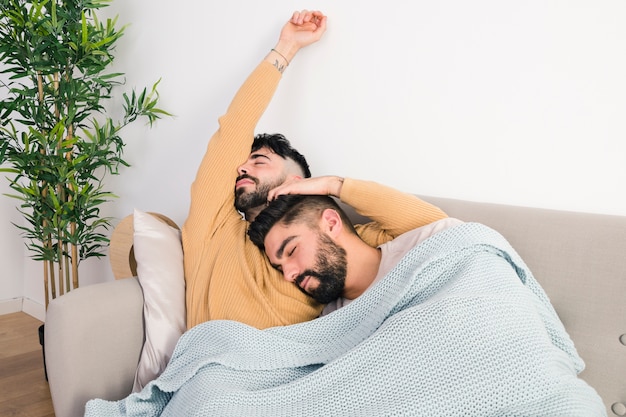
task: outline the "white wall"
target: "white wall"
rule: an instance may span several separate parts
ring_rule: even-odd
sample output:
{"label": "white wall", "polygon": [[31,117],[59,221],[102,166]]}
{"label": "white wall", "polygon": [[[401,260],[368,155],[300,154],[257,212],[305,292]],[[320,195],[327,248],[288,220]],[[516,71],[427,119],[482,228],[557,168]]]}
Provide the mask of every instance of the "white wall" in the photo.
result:
{"label": "white wall", "polygon": [[[334,174],[375,180],[411,192],[428,195],[587,212],[626,215],[626,149],[626,24],[626,2],[619,0],[580,1],[529,0],[429,1],[342,2],[323,0],[309,2],[233,0],[229,2],[138,0],[113,2],[106,14],[119,14],[120,24],[131,23],[117,50],[116,69],[126,73],[128,86],[149,85],[160,78],[161,105],[177,117],[160,121],[152,130],[138,124],[125,130],[127,161],[134,165],[108,183],[120,198],[106,210],[119,219],[135,208],[163,212],[182,224],[189,204],[189,187],[207,142],[239,84],[276,42],[279,30],[294,9],[317,8],[329,15],[328,30],[322,41],[302,51],[285,73],[284,80],[257,130],[284,133],[308,158],[315,175]],[[111,279],[106,260],[92,262],[91,281]],[[7,259],[16,276],[22,266]]]}
{"label": "white wall", "polygon": [[23,276],[24,254],[24,246],[17,230],[12,223],[20,223],[21,218],[15,207],[15,201],[3,195],[11,191],[7,181],[1,175],[0,188],[0,217],[2,220],[0,224],[0,257],[3,267],[3,272],[0,278],[0,314],[21,309],[21,298],[24,294]]}

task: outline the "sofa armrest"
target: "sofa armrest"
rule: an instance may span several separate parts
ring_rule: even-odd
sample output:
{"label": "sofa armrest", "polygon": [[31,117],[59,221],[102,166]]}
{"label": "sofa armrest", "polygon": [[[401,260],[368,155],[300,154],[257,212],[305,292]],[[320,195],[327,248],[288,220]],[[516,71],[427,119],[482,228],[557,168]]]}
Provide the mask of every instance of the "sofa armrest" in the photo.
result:
{"label": "sofa armrest", "polygon": [[136,278],[128,278],[79,288],[50,302],[46,316],[44,341],[45,345],[45,357],[50,389],[56,417],[83,416],[85,403],[93,397],[116,401],[131,393],[134,377],[144,340],[143,317],[143,297],[141,288]]}

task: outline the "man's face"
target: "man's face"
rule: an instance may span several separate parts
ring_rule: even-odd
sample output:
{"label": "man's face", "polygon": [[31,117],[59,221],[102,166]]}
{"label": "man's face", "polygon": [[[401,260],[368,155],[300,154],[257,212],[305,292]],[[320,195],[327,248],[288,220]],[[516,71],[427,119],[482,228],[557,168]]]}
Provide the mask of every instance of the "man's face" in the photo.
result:
{"label": "man's face", "polygon": [[265,239],[265,251],[272,265],[283,273],[285,279],[297,285],[300,290],[322,304],[328,303],[340,297],[343,293],[347,271],[346,251],[320,230],[312,229],[304,224],[293,224],[288,226],[278,223],[268,233]]}
{"label": "man's face", "polygon": [[269,191],[274,188],[284,183],[287,177],[285,170],[285,160],[267,148],[262,148],[259,150],[251,153],[247,161],[238,168],[238,175],[235,186],[235,206],[238,211],[245,213],[252,209],[266,204]]}

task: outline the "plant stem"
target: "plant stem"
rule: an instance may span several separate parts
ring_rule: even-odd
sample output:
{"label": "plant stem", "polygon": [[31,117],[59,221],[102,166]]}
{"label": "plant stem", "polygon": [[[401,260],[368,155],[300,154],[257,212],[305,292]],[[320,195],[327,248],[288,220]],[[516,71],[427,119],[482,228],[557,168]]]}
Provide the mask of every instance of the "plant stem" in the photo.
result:
{"label": "plant stem", "polygon": [[43,264],[44,274],[44,286],[45,306],[46,311],[49,303],[49,279],[48,262],[44,260]]}
{"label": "plant stem", "polygon": [[[72,250],[72,257],[71,255],[72,263],[72,269],[73,289],[79,288],[79,282],[78,259],[78,251],[77,246],[72,244],[71,246]],[[72,222],[70,226],[71,232],[73,236],[76,231],[76,223]]]}
{"label": "plant stem", "polygon": [[[61,241],[57,239],[57,259],[58,273],[59,295],[63,295],[64,293],[63,276],[64,278],[63,258],[63,245]],[[57,230],[57,234],[62,237],[62,231],[60,227]]]}

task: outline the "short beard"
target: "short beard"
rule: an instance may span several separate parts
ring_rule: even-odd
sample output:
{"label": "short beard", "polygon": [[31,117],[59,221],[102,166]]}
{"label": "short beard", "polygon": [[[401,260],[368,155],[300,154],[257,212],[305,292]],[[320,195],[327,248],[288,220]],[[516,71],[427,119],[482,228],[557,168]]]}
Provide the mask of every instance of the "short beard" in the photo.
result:
{"label": "short beard", "polygon": [[[320,233],[318,237],[319,250],[317,256],[316,264],[313,270],[307,270],[296,278],[295,283],[300,290],[322,304],[326,304],[341,297],[344,290],[347,273],[347,268],[346,251],[340,246],[336,244],[327,236]],[[316,278],[320,284],[316,288],[309,293],[300,286],[302,282],[307,276]]]}
{"label": "short beard", "polygon": [[268,197],[269,191],[283,184],[286,178],[284,176],[274,182],[266,184],[260,184],[255,178],[249,177],[257,184],[257,189],[254,191],[246,193],[245,189],[235,189],[235,208],[240,212],[247,214],[252,209],[266,205]]}

